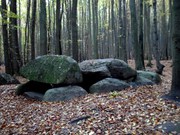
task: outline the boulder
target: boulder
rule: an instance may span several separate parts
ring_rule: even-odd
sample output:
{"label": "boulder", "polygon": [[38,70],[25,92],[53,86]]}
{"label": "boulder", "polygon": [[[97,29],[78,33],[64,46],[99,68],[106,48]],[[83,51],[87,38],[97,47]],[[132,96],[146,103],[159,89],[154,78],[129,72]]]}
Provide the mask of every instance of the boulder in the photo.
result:
{"label": "boulder", "polygon": [[67,101],[72,99],[75,98],[83,96],[87,94],[86,90],[85,90],[82,88],[78,86],[69,86],[65,87],[62,87],[50,89],[47,91],[46,92],[43,98],[44,101]]}
{"label": "boulder", "polygon": [[8,74],[4,73],[0,73],[0,85],[13,84],[20,84],[20,82],[15,78]]}
{"label": "boulder", "polygon": [[22,95],[26,92],[35,92],[44,94],[47,90],[52,88],[52,86],[53,85],[44,83],[33,81],[28,81],[28,82],[24,84],[20,84],[16,89],[15,94],[18,95]]}
{"label": "boulder", "polygon": [[136,71],[130,67],[124,61],[117,59],[110,58],[106,59],[101,59],[87,60],[80,63],[79,64],[81,70],[83,75],[83,83],[82,87],[86,88],[84,89],[89,89],[90,86],[95,83],[103,79],[110,77],[116,78],[124,80],[130,79],[132,78],[133,80],[136,76]]}
{"label": "boulder", "polygon": [[44,100],[43,99],[44,94],[36,92],[24,92],[24,94],[23,95],[27,98],[36,100],[40,101]]}
{"label": "boulder", "polygon": [[126,80],[130,79],[130,80],[135,78],[137,74],[136,70],[132,69],[127,63],[121,60],[117,59],[113,59],[110,63],[107,63],[107,66],[110,72],[112,77],[115,78],[121,79],[122,80]]}
{"label": "boulder", "polygon": [[124,89],[130,87],[130,85],[123,81],[117,79],[111,78],[106,78],[92,85],[89,89],[90,93],[102,93],[115,91],[119,91]]}
{"label": "boulder", "polygon": [[156,84],[161,83],[162,80],[161,79],[159,75],[160,74],[154,73],[156,72],[144,71],[137,71],[138,76],[141,76],[150,80]]}
{"label": "boulder", "polygon": [[154,85],[155,83],[148,79],[144,77],[137,75],[136,79],[132,82],[129,82],[129,84],[133,87],[143,86],[148,85]]}
{"label": "boulder", "polygon": [[82,87],[86,89],[87,91],[91,85],[105,78],[110,77],[111,77],[111,75],[106,65],[108,63],[113,59],[95,59],[93,60],[86,60],[80,63],[79,62],[79,66],[83,75],[83,82]]}
{"label": "boulder", "polygon": [[82,74],[78,65],[76,61],[70,57],[63,55],[45,55],[43,56],[37,57],[36,59],[31,61],[21,68],[20,71],[21,75],[30,80],[44,83],[55,84],[74,84],[82,82]]}

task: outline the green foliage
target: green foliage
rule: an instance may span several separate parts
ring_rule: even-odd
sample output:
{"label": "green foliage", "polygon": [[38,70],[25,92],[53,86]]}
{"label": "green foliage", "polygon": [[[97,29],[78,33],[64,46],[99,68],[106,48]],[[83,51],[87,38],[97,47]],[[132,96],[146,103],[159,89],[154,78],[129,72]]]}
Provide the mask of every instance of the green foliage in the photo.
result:
{"label": "green foliage", "polygon": [[2,10],[4,13],[6,17],[19,19],[20,17],[16,14],[13,12],[6,10]]}
{"label": "green foliage", "polygon": [[121,95],[119,92],[115,91],[109,93],[110,98],[116,98],[116,97]]}

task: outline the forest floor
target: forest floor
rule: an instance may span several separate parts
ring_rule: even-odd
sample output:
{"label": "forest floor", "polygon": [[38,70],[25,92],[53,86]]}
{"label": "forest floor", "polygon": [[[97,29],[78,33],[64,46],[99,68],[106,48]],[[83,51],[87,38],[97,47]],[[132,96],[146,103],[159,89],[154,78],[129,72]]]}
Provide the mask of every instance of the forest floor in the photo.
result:
{"label": "forest floor", "polygon": [[[43,102],[25,98],[24,96],[16,96],[15,91],[16,85],[8,85],[0,86],[0,134],[3,135],[21,135],[45,135],[58,134],[86,135],[92,135],[96,134],[103,135],[110,135],[133,134],[151,134],[158,135],[171,134],[169,133],[165,133],[165,129],[162,129],[160,125],[158,129],[157,127],[159,125],[166,122],[180,122],[180,107],[171,101],[166,101],[160,98],[162,95],[166,94],[170,90],[171,82],[171,77],[172,73],[171,70],[172,61],[161,61],[165,66],[163,74],[161,77],[163,82],[159,85],[149,86],[144,86],[136,88],[129,88],[123,91],[103,94],[88,94],[87,96],[72,100],[68,102]],[[153,68],[149,68],[149,70],[155,71],[155,65],[153,65]],[[129,64],[134,67],[133,61],[129,61]],[[20,77],[17,78],[22,82],[26,81]],[[175,131],[170,133],[173,134],[179,134]],[[0,72],[3,72],[4,68],[2,66]],[[78,118],[85,119],[78,121]]]}

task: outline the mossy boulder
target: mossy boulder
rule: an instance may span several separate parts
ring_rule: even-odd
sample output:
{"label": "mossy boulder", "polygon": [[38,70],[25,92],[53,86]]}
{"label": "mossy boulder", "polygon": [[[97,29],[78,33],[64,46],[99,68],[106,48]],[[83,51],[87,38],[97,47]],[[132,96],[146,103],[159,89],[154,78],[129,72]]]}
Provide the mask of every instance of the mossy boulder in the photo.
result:
{"label": "mossy boulder", "polygon": [[162,83],[160,82],[162,81],[160,77],[157,73],[148,71],[137,71],[138,76],[140,76],[146,78],[150,80],[156,84]]}
{"label": "mossy boulder", "polygon": [[76,61],[70,57],[63,55],[45,55],[39,57],[34,60],[31,61],[24,66],[20,69],[20,74],[26,78],[30,80],[44,83],[55,84],[74,84],[82,82],[83,78],[82,79],[82,74],[78,65]]}

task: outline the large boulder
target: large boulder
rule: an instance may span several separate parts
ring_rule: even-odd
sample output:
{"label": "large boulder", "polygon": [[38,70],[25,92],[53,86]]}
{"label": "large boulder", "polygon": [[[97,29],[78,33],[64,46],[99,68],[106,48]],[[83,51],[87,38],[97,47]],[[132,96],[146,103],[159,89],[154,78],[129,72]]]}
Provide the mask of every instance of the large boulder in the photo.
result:
{"label": "large boulder", "polygon": [[34,60],[31,61],[21,68],[20,71],[21,75],[30,80],[40,82],[52,84],[74,84],[82,82],[82,74],[78,65],[76,61],[70,57],[62,55],[46,55],[38,57]]}
{"label": "large boulder", "polygon": [[109,58],[107,59],[101,59],[87,60],[80,63],[79,64],[81,70],[83,74],[83,82],[82,86],[86,89],[89,89],[90,86],[95,83],[103,79],[110,77],[126,80],[126,79],[135,78],[137,73],[136,72],[135,70],[130,67],[123,61],[118,59]]}
{"label": "large boulder", "polygon": [[160,81],[162,81],[160,77],[157,73],[148,71],[137,71],[138,76],[140,76],[148,79],[157,84],[160,83],[162,82]]}
{"label": "large boulder", "polygon": [[107,63],[107,66],[110,72],[112,77],[115,78],[121,79],[122,80],[126,80],[135,78],[137,74],[136,70],[132,69],[127,63],[121,60],[117,59],[113,59],[110,63]]}
{"label": "large boulder", "polygon": [[20,82],[15,78],[8,74],[4,73],[0,73],[0,85],[13,84],[19,84]]}
{"label": "large boulder", "polygon": [[110,77],[111,77],[111,75],[106,65],[108,64],[106,63],[108,63],[113,59],[95,59],[93,60],[86,60],[80,63],[79,62],[79,66],[83,75],[83,80],[82,87],[86,89],[87,91],[91,85],[105,78]]}
{"label": "large boulder", "polygon": [[137,75],[136,79],[133,81],[128,83],[133,87],[143,86],[148,85],[154,85],[155,83],[148,79],[142,76]]}
{"label": "large boulder", "polygon": [[44,83],[33,81],[28,81],[27,83],[21,84],[16,88],[15,94],[18,95],[22,95],[26,92],[35,92],[44,94],[47,90],[52,88],[52,85],[50,84]]}
{"label": "large boulder", "polygon": [[86,95],[87,94],[86,90],[85,90],[82,88],[78,86],[69,86],[65,87],[62,87],[50,89],[47,91],[46,92],[43,98],[44,101],[67,101],[72,99],[75,98]]}
{"label": "large boulder", "polygon": [[106,78],[94,84],[89,88],[89,92],[92,93],[103,93],[115,91],[119,91],[124,89],[130,87],[130,85],[123,81],[117,79],[111,78]]}

